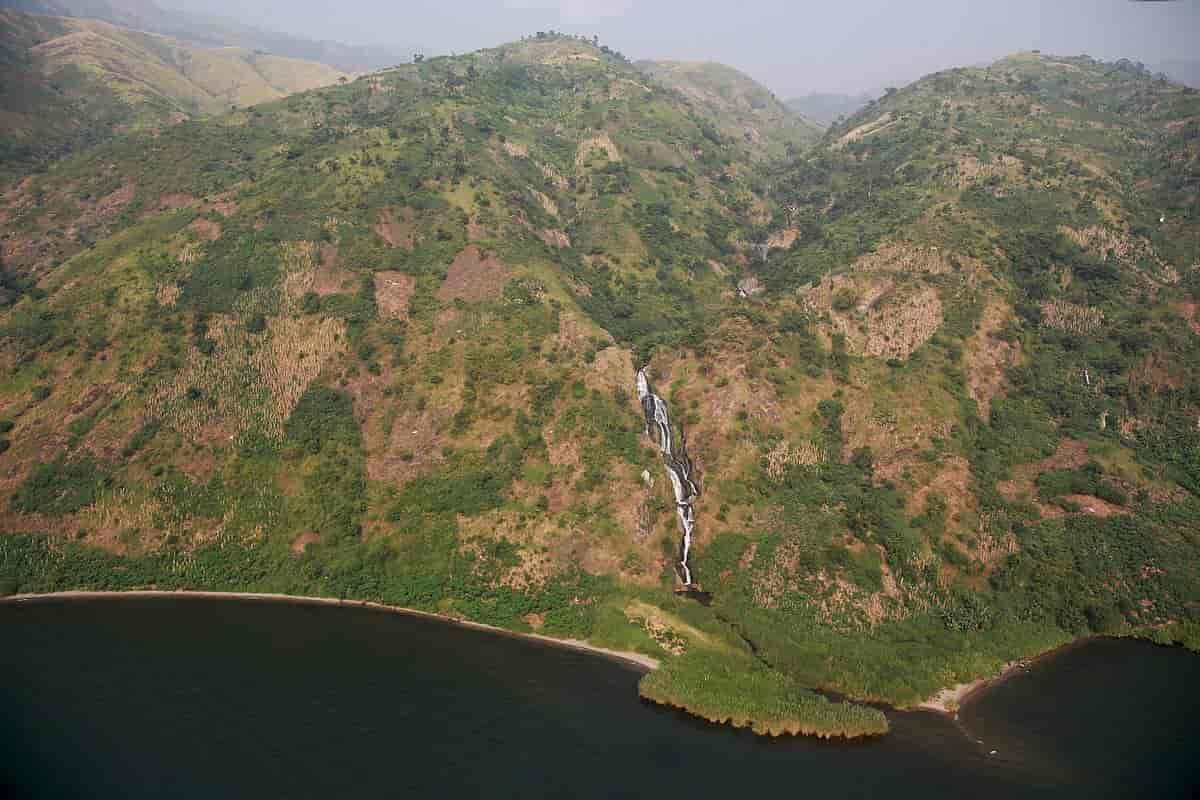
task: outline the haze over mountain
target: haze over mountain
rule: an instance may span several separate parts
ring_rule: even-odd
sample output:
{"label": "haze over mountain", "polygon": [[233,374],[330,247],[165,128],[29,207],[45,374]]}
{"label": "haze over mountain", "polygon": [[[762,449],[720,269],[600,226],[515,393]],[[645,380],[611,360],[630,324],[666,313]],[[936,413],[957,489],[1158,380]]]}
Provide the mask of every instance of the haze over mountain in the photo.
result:
{"label": "haze over mountain", "polygon": [[850,95],[846,94],[812,93],[786,100],[785,105],[790,109],[822,125],[831,125],[837,118],[850,116],[881,95],[882,91]]}
{"label": "haze over mountain", "polygon": [[[407,61],[420,47],[405,43],[404,37],[392,33],[382,46],[358,46],[328,40],[320,27],[312,39],[281,33],[277,25],[260,28],[239,23],[234,18],[213,16],[214,3],[198,2],[172,6],[149,0],[0,0],[0,7],[37,15],[75,17],[105,21],[132,30],[156,33],[206,47],[232,47],[329,64],[348,72],[368,70]],[[230,9],[244,14],[248,7],[239,3]],[[286,11],[281,9],[280,19],[287,19]]]}
{"label": "haze over mountain", "polygon": [[785,99],[815,92],[855,94],[903,84],[940,69],[987,63],[1011,53],[1036,49],[1068,55],[1085,54],[1108,60],[1123,58],[1155,64],[1172,59],[1193,59],[1200,32],[1200,4],[1194,2],[1129,2],[1125,0],[1014,0],[1002,3],[973,0],[924,0],[902,4],[888,0],[859,0],[853,3],[800,3],[789,0],[750,0],[738,3],[686,0],[458,0],[449,3],[438,0],[345,0],[331,14],[328,4],[311,0],[207,0],[199,7],[194,0],[158,0],[166,7],[204,10],[305,37],[387,45],[399,40],[423,43],[429,53],[460,53],[542,30],[558,30],[599,39],[634,59],[712,60],[742,70]]}
{"label": "haze over mountain", "polygon": [[[939,691],[1087,634],[1130,634],[1200,648],[1200,96],[1131,60],[1020,51],[981,66],[956,66],[897,87],[821,133],[743,72],[715,62],[633,61],[606,40],[535,30],[516,40],[456,56],[434,57],[174,125],[134,127],[1,185],[0,240],[0,590],[190,588],[368,599],[650,655],[662,664],[640,682],[645,697],[762,732],[860,736],[885,732],[884,715],[855,701],[956,703]],[[579,15],[631,5],[564,5]]]}
{"label": "haze over mountain", "polygon": [[0,10],[0,61],[5,69],[0,79],[0,139],[0,175],[21,175],[83,145],[95,143],[118,132],[176,124],[199,115],[211,114],[282,97],[293,92],[328,85],[347,76],[328,65],[233,48],[202,48],[159,35],[143,33],[97,20],[28,15]]}

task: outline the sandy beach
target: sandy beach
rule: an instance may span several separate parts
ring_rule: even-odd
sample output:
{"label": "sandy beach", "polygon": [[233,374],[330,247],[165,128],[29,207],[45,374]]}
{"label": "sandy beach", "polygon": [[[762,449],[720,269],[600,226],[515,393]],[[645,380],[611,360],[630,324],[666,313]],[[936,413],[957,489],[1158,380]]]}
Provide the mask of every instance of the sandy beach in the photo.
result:
{"label": "sandy beach", "polygon": [[437,613],[383,604],[369,601],[262,593],[244,593],[178,590],[174,591],[150,590],[118,591],[85,591],[81,590],[42,594],[20,594],[0,598],[0,603],[14,604],[32,601],[58,599],[75,599],[177,597],[249,600],[267,602],[302,603],[364,608],[437,620],[458,626],[536,641],[552,646],[562,647],[616,659],[649,670],[657,669],[660,663],[657,659],[640,653],[608,649],[580,640],[559,638],[538,634],[517,632],[491,625],[469,621]]}
{"label": "sandy beach", "polygon": [[1005,663],[997,674],[943,689],[928,700],[913,707],[919,709],[929,710],[954,716],[966,701],[976,692],[997,684],[1022,670],[1027,670],[1037,662],[1079,645],[1095,637],[1085,636],[1027,658],[1019,659]]}
{"label": "sandy beach", "polygon": [[1007,662],[996,675],[982,678],[966,683],[960,683],[942,690],[932,697],[916,706],[916,708],[928,710],[951,715],[956,715],[958,710],[970,695],[985,687],[1001,681],[1014,671],[1021,668],[1029,662],[1020,661]]}

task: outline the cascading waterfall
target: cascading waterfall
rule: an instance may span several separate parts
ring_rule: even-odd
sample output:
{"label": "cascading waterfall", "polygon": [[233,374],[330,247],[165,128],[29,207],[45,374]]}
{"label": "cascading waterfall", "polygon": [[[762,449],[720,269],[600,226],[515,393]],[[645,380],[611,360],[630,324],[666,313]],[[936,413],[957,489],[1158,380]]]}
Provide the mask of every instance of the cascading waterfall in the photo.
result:
{"label": "cascading waterfall", "polygon": [[699,489],[692,478],[693,466],[686,450],[686,439],[681,428],[677,444],[674,439],[666,403],[650,389],[645,366],[637,372],[637,392],[644,412],[647,435],[651,435],[652,427],[656,432],[656,438],[673,487],[676,501],[676,510],[683,532],[678,566],[685,588],[691,589],[694,585],[688,562],[695,521],[694,501],[699,494]]}

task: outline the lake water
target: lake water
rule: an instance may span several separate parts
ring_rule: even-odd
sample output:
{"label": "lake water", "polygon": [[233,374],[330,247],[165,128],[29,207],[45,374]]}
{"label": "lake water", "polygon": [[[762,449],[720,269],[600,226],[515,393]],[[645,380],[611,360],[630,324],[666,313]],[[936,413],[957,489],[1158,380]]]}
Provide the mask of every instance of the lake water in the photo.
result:
{"label": "lake water", "polygon": [[989,690],[967,705],[958,722],[929,712],[892,714],[892,733],[880,740],[852,743],[793,738],[766,740],[638,701],[638,670],[603,658],[422,619],[363,609],[194,598],[114,599],[0,603],[0,786],[12,797],[166,798],[505,798],[722,797],[911,798],[1193,798],[1200,789],[1200,656],[1136,642],[1100,640],[1063,652]]}

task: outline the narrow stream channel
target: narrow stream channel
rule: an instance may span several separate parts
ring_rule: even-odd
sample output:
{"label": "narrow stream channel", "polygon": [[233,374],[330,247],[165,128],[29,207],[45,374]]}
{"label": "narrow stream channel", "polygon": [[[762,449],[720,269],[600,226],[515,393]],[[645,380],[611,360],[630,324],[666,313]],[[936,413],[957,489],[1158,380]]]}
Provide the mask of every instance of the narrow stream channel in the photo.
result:
{"label": "narrow stream channel", "polygon": [[685,589],[697,588],[688,563],[695,523],[694,501],[699,496],[699,489],[693,478],[693,465],[686,451],[686,439],[681,426],[677,443],[674,437],[667,405],[650,387],[646,367],[642,367],[637,374],[637,390],[646,420],[646,434],[655,438],[660,450],[674,490],[677,514],[682,528],[682,537],[679,550],[678,570]]}

